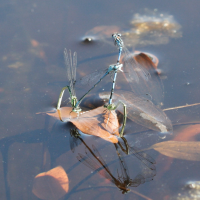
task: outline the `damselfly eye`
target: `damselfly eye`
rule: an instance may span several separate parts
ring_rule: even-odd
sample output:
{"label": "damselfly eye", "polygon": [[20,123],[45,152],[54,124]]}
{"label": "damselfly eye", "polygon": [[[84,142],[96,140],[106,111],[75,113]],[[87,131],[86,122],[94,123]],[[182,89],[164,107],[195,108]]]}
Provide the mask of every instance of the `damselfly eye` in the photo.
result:
{"label": "damselfly eye", "polygon": [[119,33],[118,32],[117,36],[121,37],[121,34]]}

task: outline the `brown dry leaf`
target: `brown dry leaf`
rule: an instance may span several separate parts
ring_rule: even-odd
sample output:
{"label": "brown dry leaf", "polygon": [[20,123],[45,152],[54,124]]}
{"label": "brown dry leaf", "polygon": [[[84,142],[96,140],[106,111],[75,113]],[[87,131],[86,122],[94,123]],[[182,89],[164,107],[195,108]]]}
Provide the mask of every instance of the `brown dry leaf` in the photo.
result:
{"label": "brown dry leaf", "polygon": [[147,149],[153,149],[166,156],[168,156],[174,158],[187,160],[196,161],[200,161],[200,142],[189,142],[172,141],[168,141],[164,142],[158,143],[154,145]]}
{"label": "brown dry leaf", "polygon": [[90,135],[94,135],[102,138],[108,141],[113,143],[117,143],[118,141],[117,137],[115,135],[119,136],[118,127],[119,129],[119,124],[116,113],[115,111],[109,111],[105,108],[102,106],[100,107],[99,107],[90,111],[84,112],[86,113],[81,113],[79,117],[78,118],[74,118],[70,120],[76,127],[84,133]]}
{"label": "brown dry leaf", "polygon": [[88,111],[79,113],[79,117],[76,113],[72,112],[72,108],[68,107],[62,107],[59,112],[59,110],[58,110],[51,112],[45,113],[47,114],[63,121],[67,121],[71,122],[81,131],[86,134],[91,135],[97,136],[103,138],[103,139],[113,143],[117,143],[118,141],[117,137],[115,136],[119,136],[119,132],[118,130],[120,125],[119,124],[117,116],[115,111],[109,111],[103,106],[102,106],[95,109]]}
{"label": "brown dry leaf", "polygon": [[33,187],[32,191],[38,198],[46,200],[57,200],[59,199],[67,193],[69,189],[69,182],[68,177],[64,169],[60,166],[57,167],[52,169],[46,172],[41,173],[37,175],[34,179]]}
{"label": "brown dry leaf", "polygon": [[159,62],[158,58],[154,55],[146,52],[134,51],[134,59],[148,70],[151,70],[153,66],[154,69],[158,69],[157,68]]}

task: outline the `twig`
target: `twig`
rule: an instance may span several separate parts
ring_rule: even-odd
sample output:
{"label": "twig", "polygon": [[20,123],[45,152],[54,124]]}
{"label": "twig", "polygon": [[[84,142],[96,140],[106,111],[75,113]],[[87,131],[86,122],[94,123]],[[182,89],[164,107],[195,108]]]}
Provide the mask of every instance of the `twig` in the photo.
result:
{"label": "twig", "polygon": [[[80,192],[92,189],[97,189],[104,188],[108,189],[109,188],[115,189],[117,187],[113,186],[109,186],[105,185],[107,186],[100,186],[88,188],[84,188],[77,190],[76,191],[76,192]],[[129,191],[147,200],[152,200],[152,199],[134,190],[131,190]]]}
{"label": "twig", "polygon": [[196,104],[191,104],[183,106],[181,106],[170,108],[163,109],[163,111],[171,110],[176,109],[188,107],[199,105],[200,105],[200,103],[194,103]]}

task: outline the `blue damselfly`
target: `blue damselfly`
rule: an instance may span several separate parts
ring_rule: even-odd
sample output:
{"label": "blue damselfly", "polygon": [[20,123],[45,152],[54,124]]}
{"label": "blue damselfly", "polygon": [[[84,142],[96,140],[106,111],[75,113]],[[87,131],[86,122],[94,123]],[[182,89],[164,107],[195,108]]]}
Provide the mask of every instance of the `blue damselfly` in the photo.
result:
{"label": "blue damselfly", "polygon": [[139,81],[139,77],[143,78],[143,80],[148,81],[148,80],[151,76],[149,72],[135,61],[133,57],[126,47],[121,37],[121,34],[119,33],[115,33],[112,35],[114,42],[114,44],[118,47],[119,51],[117,63],[119,63],[121,58],[122,53],[123,55],[123,61],[124,71],[128,72],[126,73],[125,74],[128,81],[129,82],[137,82]]}
{"label": "blue damselfly", "polygon": [[80,104],[85,97],[92,91],[109,73],[114,72],[114,77],[111,92],[109,101],[107,105],[105,105],[106,108],[111,111],[116,109],[119,104],[121,103],[123,104],[124,108],[124,116],[123,125],[120,134],[122,137],[126,122],[126,105],[121,102],[118,103],[118,105],[116,105],[112,104],[112,97],[114,90],[117,73],[118,71],[122,71],[122,69],[123,65],[119,63],[111,65],[109,67],[105,73],[88,91],[78,100],[76,96],[75,90],[76,76],[77,58],[77,54],[75,51],[73,55],[73,60],[71,54],[71,50],[69,50],[69,55],[66,48],[64,51],[64,56],[65,64],[67,68],[67,72],[69,83],[69,85],[62,88],[61,93],[60,93],[57,105],[57,110],[59,110],[64,93],[65,90],[68,89],[70,96],[70,102],[72,107],[72,111],[78,113],[81,111]]}
{"label": "blue damselfly", "polygon": [[79,106],[81,102],[87,94],[97,86],[110,72],[114,72],[114,74],[113,85],[109,102],[109,104],[112,104],[112,94],[114,90],[115,83],[117,74],[118,71],[122,71],[122,69],[123,65],[119,63],[120,64],[114,64],[109,66],[109,67],[103,76],[87,91],[80,99],[80,100],[77,99],[75,91],[76,76],[77,58],[77,54],[75,51],[73,55],[73,60],[71,54],[71,50],[69,50],[69,55],[66,48],[64,51],[65,66],[66,64],[67,69],[67,73],[70,84],[71,85],[62,88],[59,98],[57,106],[57,109],[60,109],[60,107],[63,95],[65,90],[68,89],[70,96],[70,101],[74,112],[80,112],[81,110]]}
{"label": "blue damselfly", "polygon": [[112,90],[111,95],[109,102],[109,104],[112,104],[112,99],[111,101],[113,91],[114,91],[115,82],[118,70],[123,71],[120,69],[124,66],[121,64],[116,64],[110,65],[106,72],[105,73],[100,79],[100,80],[96,82],[97,83],[91,88],[78,100],[76,96],[75,90],[76,76],[77,58],[77,54],[75,51],[73,55],[73,60],[71,54],[71,50],[69,50],[69,55],[66,48],[64,51],[64,56],[65,64],[67,68],[67,73],[68,79],[70,83],[69,86],[63,87],[59,96],[59,99],[57,105],[57,109],[60,109],[60,107],[63,95],[65,90],[68,89],[70,96],[70,102],[74,112],[78,112],[77,113],[81,111],[81,109],[79,106],[81,102],[89,92],[95,88],[110,72],[114,72],[114,77]]}
{"label": "blue damselfly", "polygon": [[[126,116],[127,118],[126,109],[126,105],[121,101],[119,101],[117,105],[113,104],[112,101],[112,96],[114,92],[115,84],[118,71],[122,71],[122,69],[120,69],[124,66],[122,64],[118,63],[119,64],[114,64],[110,65],[106,72],[103,75],[89,91],[88,89],[88,92],[84,95],[83,96],[79,101],[80,102],[82,101],[84,97],[100,83],[108,74],[114,72],[114,76],[113,80],[112,87],[109,100],[108,103],[109,104],[103,105],[110,111],[116,110],[116,109],[119,105],[120,104],[124,105],[123,106],[124,114],[123,119],[123,123],[120,133],[120,137],[124,136],[123,135],[124,130],[126,123]],[[91,74],[90,73],[90,77],[95,75]],[[100,74],[101,76],[101,73]]]}
{"label": "blue damselfly", "polygon": [[[69,82],[69,85],[62,88],[61,93],[60,93],[57,105],[57,108],[59,111],[64,92],[67,88],[68,89],[70,96],[70,102],[72,107],[72,111],[78,113],[82,110],[81,109],[79,105],[89,92],[97,86],[110,72],[114,72],[115,74],[115,79],[116,80],[117,71],[120,70],[120,72],[123,65],[121,64],[116,64],[110,65],[106,72],[95,85],[78,100],[76,96],[75,90],[76,76],[77,58],[77,54],[75,51],[73,55],[73,59],[72,60],[71,50],[69,50],[69,55],[66,48],[65,50],[64,48],[64,56],[65,64],[67,68],[67,74]],[[121,102],[119,102],[117,106],[113,105],[111,100],[114,89],[115,83],[115,81],[114,81],[113,80],[113,85],[110,97],[109,104],[104,106],[109,110],[115,110],[116,108]],[[126,107],[124,104],[124,120],[122,128],[120,134],[122,137],[126,122]]]}

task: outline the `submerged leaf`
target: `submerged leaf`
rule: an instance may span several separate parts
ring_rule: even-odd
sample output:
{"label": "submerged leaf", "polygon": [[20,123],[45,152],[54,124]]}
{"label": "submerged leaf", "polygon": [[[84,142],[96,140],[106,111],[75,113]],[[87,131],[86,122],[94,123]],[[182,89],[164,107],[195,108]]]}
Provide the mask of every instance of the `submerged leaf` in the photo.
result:
{"label": "submerged leaf", "polygon": [[46,200],[57,200],[64,196],[68,191],[69,189],[69,182],[68,177],[64,169],[60,166],[57,167],[52,169],[46,172],[41,173],[37,175],[34,179],[33,187],[32,191],[38,198]]}
{"label": "submerged leaf", "polygon": [[187,160],[196,161],[200,161],[200,142],[189,142],[171,141],[165,141],[167,142],[163,142],[152,145],[149,149],[153,149],[166,156],[168,156],[174,158]]}
{"label": "submerged leaf", "polygon": [[192,141],[192,140],[194,141],[196,136],[200,134],[200,124],[196,124],[194,125],[190,125],[182,130],[179,131],[177,135],[176,133],[176,138],[175,136],[173,140],[180,141]]}
{"label": "submerged leaf", "polygon": [[109,111],[103,106],[102,106],[95,109],[88,111],[84,112],[80,112],[78,117],[78,113],[72,112],[72,108],[68,107],[63,107],[59,110],[56,110],[52,112],[45,113],[53,117],[62,121],[67,122],[67,121],[72,123],[81,131],[86,134],[100,137],[108,141],[113,143],[117,143],[118,141],[117,137],[115,136],[119,136],[119,132],[118,130],[120,125],[119,124],[117,116],[115,111]]}

